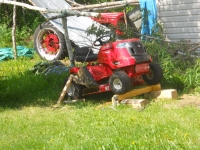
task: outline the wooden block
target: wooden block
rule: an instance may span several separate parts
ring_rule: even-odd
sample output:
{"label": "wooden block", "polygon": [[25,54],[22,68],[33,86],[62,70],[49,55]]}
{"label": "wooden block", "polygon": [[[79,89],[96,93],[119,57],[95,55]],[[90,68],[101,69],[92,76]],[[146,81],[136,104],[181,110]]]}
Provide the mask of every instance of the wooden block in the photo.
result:
{"label": "wooden block", "polygon": [[133,108],[143,108],[150,103],[150,101],[145,99],[125,99],[121,101],[120,104],[125,104],[132,105]]}
{"label": "wooden block", "polygon": [[177,90],[175,89],[164,89],[166,90],[153,91],[149,93],[147,93],[146,92],[145,97],[148,97],[160,99],[177,99],[178,97]]}

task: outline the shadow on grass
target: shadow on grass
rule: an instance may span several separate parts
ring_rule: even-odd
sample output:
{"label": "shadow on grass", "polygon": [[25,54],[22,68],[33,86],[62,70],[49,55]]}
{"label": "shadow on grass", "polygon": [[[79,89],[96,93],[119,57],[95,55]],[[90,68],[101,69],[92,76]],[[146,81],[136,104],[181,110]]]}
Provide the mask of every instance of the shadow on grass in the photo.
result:
{"label": "shadow on grass", "polygon": [[79,101],[75,103],[70,103],[66,105],[74,106],[76,108],[80,109],[84,107],[91,106],[97,106],[103,104],[105,104],[107,102],[111,102],[111,97],[112,99],[113,93],[111,92],[106,92],[102,93],[98,93],[86,96],[84,96],[85,101]]}
{"label": "shadow on grass", "polygon": [[[35,75],[30,72],[26,72],[15,76],[14,75],[8,78],[3,78],[0,82],[0,108],[7,109],[20,109],[23,107],[35,106],[44,107],[48,107],[52,105],[56,104],[57,101],[63,89],[64,81],[66,81],[67,74],[43,75]],[[111,100],[113,93],[109,92],[104,92],[106,93],[102,93],[86,96],[84,97],[86,101],[87,102],[81,103],[76,103],[70,105],[73,105],[77,108],[81,108],[93,105],[99,105]]]}
{"label": "shadow on grass", "polygon": [[23,72],[18,75],[9,77],[4,77],[4,78],[0,80],[0,106],[4,109],[10,108],[13,109],[20,109],[21,107],[30,106],[39,106],[44,107],[56,103],[57,100],[62,90],[63,83],[65,78],[66,78],[67,74],[47,75],[48,76],[42,75],[37,75],[37,76],[29,72]]}

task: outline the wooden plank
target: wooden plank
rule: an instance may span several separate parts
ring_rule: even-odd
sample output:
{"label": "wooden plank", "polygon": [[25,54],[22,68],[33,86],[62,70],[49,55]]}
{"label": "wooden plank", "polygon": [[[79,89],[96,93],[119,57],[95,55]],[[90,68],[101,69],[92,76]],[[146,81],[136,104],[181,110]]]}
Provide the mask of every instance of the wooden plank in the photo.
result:
{"label": "wooden plank", "polygon": [[161,17],[160,20],[164,23],[168,23],[173,22],[171,23],[178,22],[187,22],[196,21],[200,21],[200,15],[195,15],[191,16],[175,16],[165,17]]}
{"label": "wooden plank", "polygon": [[192,27],[189,27],[185,28],[165,28],[164,31],[165,34],[171,34],[184,33],[184,34],[191,33],[200,33],[200,27],[190,28]]}
{"label": "wooden plank", "polygon": [[188,34],[182,33],[178,33],[174,34],[167,34],[167,37],[172,40],[178,39],[176,40],[187,39],[199,39],[200,37],[200,33],[186,33]]}
{"label": "wooden plank", "polygon": [[199,9],[195,9],[193,10],[189,10],[185,11],[187,10],[172,11],[168,11],[162,12],[162,11],[159,13],[159,17],[164,17],[179,16],[189,16],[196,15],[200,15],[200,13]]}
{"label": "wooden plank", "polygon": [[169,23],[165,23],[163,24],[164,28],[177,28],[192,27],[200,27],[200,21],[195,21],[191,22],[183,22],[185,23],[181,22]]}
{"label": "wooden plank", "polygon": [[172,5],[169,5],[159,6],[159,10],[160,12],[169,11],[185,10],[199,9],[200,7],[200,3],[189,3],[187,4]]}
{"label": "wooden plank", "polygon": [[[190,42],[193,43],[199,43],[200,41],[200,39],[198,39],[194,38],[196,39],[190,39]],[[179,42],[180,40],[181,39],[176,39],[170,38],[170,41],[173,42]]]}
{"label": "wooden plank", "polygon": [[124,99],[125,99],[135,96],[139,95],[153,91],[156,91],[161,89],[161,85],[159,84],[155,85],[153,85],[144,87],[139,89],[135,89],[128,92],[124,94],[118,95],[114,95],[112,98],[112,102],[116,100],[113,100],[116,98],[119,102]]}
{"label": "wooden plank", "polygon": [[200,0],[159,0],[158,2],[160,6],[167,5],[176,5],[187,4],[196,3],[200,3]]}

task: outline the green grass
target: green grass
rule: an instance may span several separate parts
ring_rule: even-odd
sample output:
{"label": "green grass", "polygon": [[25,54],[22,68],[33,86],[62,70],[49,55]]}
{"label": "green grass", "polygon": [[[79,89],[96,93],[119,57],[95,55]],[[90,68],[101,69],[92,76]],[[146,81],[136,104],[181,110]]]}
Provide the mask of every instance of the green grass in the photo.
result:
{"label": "green grass", "polygon": [[[58,109],[54,109],[50,107],[24,107],[20,109],[12,109],[2,110],[0,118],[1,120],[0,130],[1,138],[0,149],[79,149],[140,149],[189,149],[200,149],[200,125],[199,118],[200,114],[198,110],[191,107],[176,109],[168,109],[163,107],[164,103],[152,103],[152,105],[140,112],[128,107],[117,107],[117,112],[109,107],[97,110],[95,108],[97,104],[86,102],[88,104],[83,104],[67,105]],[[81,108],[78,106],[83,105]]]}
{"label": "green grass", "polygon": [[0,63],[0,140],[0,149],[13,150],[20,149],[18,150],[32,149],[36,150],[41,149],[64,149],[75,150],[79,149],[88,150],[100,149],[110,150],[139,149],[143,150],[156,149],[186,149],[200,149],[200,113],[199,108],[193,106],[177,107],[173,107],[177,101],[165,101],[153,102],[148,107],[143,110],[139,111],[127,106],[118,106],[115,110],[110,107],[112,105],[105,105],[103,108],[97,109],[100,105],[108,101],[111,101],[112,93],[105,93],[86,97],[86,101],[72,104],[64,105],[59,108],[52,107],[57,101],[62,90],[64,80],[67,74],[55,75],[35,75],[28,70],[40,60],[37,56],[33,59],[29,59],[21,58],[16,61],[11,60]]}

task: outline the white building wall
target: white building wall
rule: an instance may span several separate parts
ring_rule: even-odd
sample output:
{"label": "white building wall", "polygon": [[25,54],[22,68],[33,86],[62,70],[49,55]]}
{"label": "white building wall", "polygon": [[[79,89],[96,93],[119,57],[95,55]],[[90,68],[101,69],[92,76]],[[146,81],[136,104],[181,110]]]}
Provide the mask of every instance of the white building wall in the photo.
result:
{"label": "white building wall", "polygon": [[192,42],[200,42],[200,0],[157,0],[158,6],[158,16],[159,20],[163,26],[164,30],[164,32],[169,40],[172,41],[179,41],[185,39],[189,40],[188,39]]}

